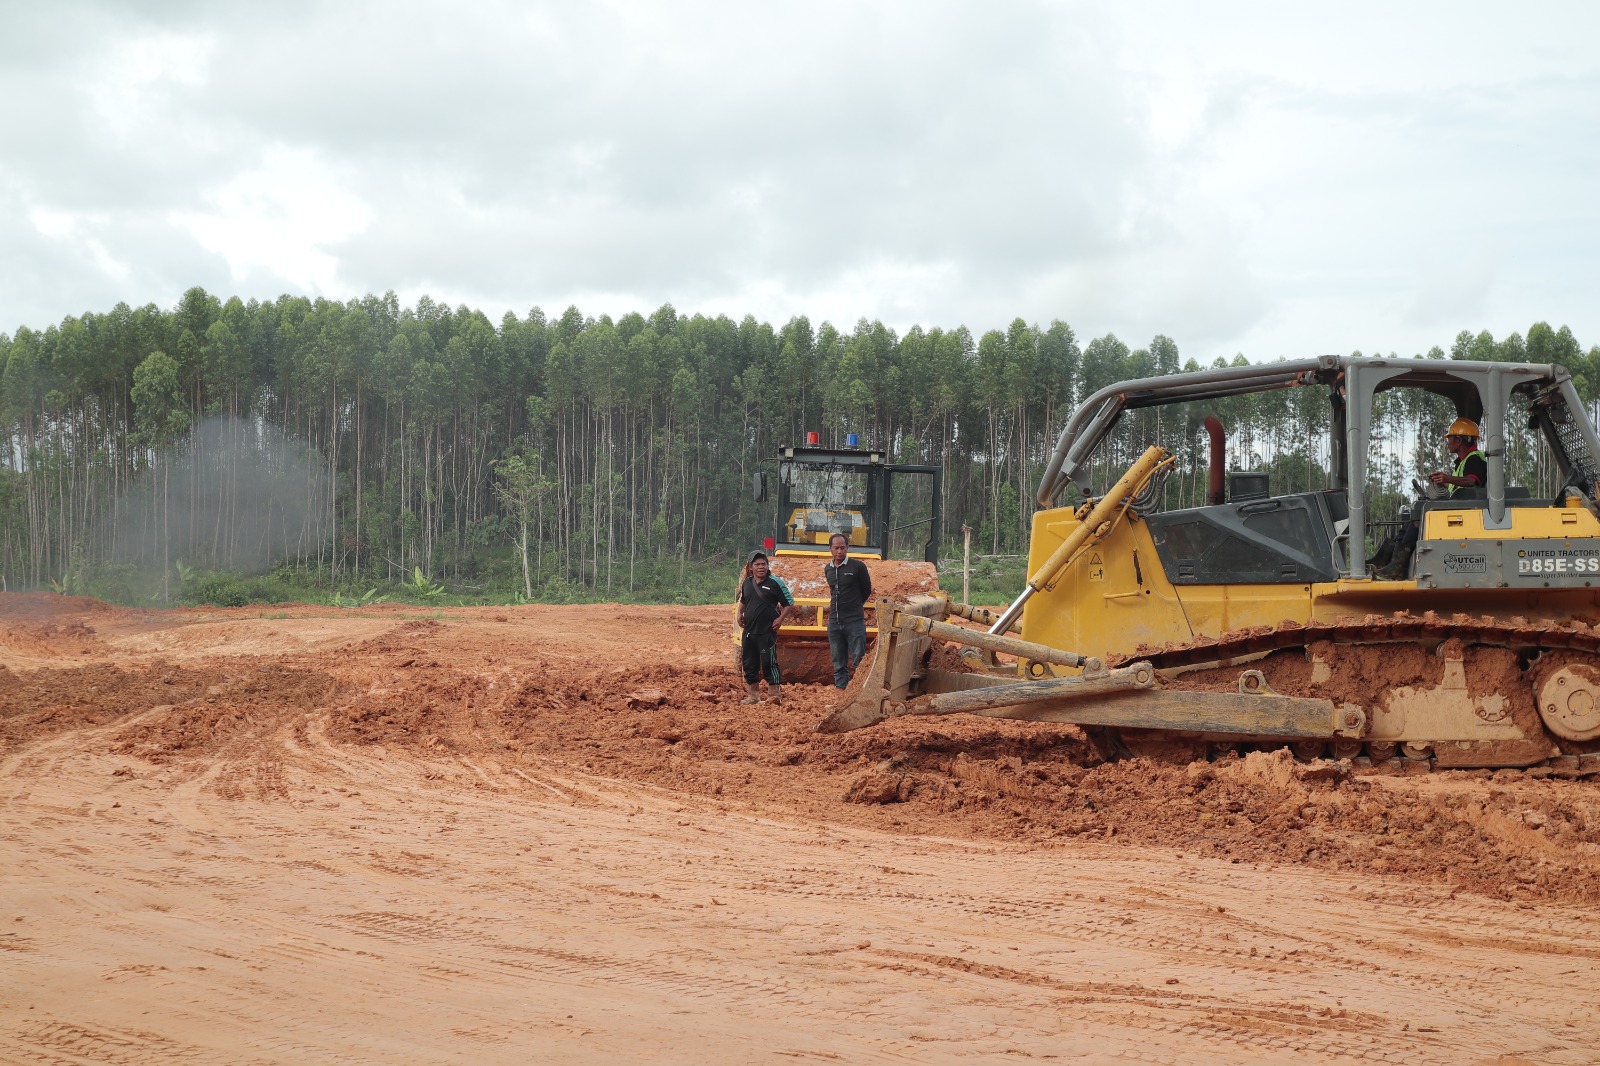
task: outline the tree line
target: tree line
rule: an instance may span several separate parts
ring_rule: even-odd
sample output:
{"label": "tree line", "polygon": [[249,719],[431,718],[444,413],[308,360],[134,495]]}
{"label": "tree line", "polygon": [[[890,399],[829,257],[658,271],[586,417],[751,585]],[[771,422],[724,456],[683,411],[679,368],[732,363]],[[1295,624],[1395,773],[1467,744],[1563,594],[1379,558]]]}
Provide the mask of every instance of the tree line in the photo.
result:
{"label": "tree line", "polygon": [[[811,430],[836,447],[852,432],[894,461],[935,465],[944,472],[944,530],[970,525],[982,550],[1018,552],[1026,545],[1038,475],[1073,404],[1116,380],[1201,368],[1164,335],[1133,349],[1111,334],[1082,343],[1067,322],[1013,323],[975,336],[967,327],[896,330],[864,318],[848,331],[798,315],[782,325],[679,313],[668,304],[649,314],[588,317],[572,306],[553,319],[537,308],[493,322],[481,312],[422,299],[404,308],[393,293],[344,302],[285,296],[270,302],[220,298],[194,287],[172,308],[118,306],[0,337],[0,578],[8,589],[34,588],[115,565],[149,568],[287,566],[332,585],[416,577],[461,582],[508,578],[507,558],[527,559],[514,578],[530,598],[555,584],[618,592],[749,544],[770,531],[770,509],[751,500],[750,473]],[[1269,469],[1283,488],[1314,487],[1325,474],[1325,418],[1302,389],[1227,401],[1233,465]],[[1464,332],[1430,357],[1559,362],[1573,369],[1591,406],[1600,380],[1600,347],[1584,351],[1569,331],[1536,323],[1525,336]],[[1204,451],[1198,418],[1170,411],[1130,414],[1105,452],[1106,472],[1149,439],[1164,441],[1182,456],[1169,491],[1192,503],[1204,489]],[[1394,479],[1402,477],[1415,413],[1394,405]]]}

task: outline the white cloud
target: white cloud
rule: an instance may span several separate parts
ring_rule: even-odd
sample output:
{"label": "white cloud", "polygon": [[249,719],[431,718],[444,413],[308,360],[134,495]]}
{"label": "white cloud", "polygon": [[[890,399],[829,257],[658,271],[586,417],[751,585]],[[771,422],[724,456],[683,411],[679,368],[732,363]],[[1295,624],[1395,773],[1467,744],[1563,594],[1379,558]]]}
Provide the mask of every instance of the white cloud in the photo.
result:
{"label": "white cloud", "polygon": [[1600,161],[1600,62],[1589,51],[1600,9],[1586,4],[1345,4],[1336,14],[1263,2],[995,3],[643,4],[301,3],[268,19],[247,8],[65,2],[50,13],[30,12],[0,53],[0,322],[44,323],[121,298],[173,304],[188,286],[269,299],[283,290],[346,297],[392,289],[498,310],[567,306],[614,314],[661,305],[757,317],[1002,328],[1014,317],[1068,320],[1083,337],[1114,330],[1132,345],[1165,332],[1197,359],[1371,349],[1419,352],[1467,327],[1505,333],[1545,317],[1597,342],[1600,214],[1588,187]]}
{"label": "white cloud", "polygon": [[93,230],[104,228],[107,220],[103,216],[74,214],[69,212],[36,206],[27,211],[27,218],[40,235],[53,241],[66,250],[69,257],[85,265],[91,266],[103,276],[117,282],[126,281],[131,275],[130,266],[115,257]]}
{"label": "white cloud", "polygon": [[349,191],[338,175],[309,150],[273,149],[265,152],[255,168],[235,177],[205,195],[207,210],[170,212],[170,221],[227,262],[233,282],[247,286],[279,282],[323,295],[342,297],[338,258],[331,249],[367,227],[371,214],[361,199]]}
{"label": "white cloud", "polygon": [[202,89],[207,80],[207,67],[217,42],[212,35],[159,32],[138,35],[129,41],[110,46],[101,61],[93,65],[85,90],[90,112],[101,135],[108,135],[124,142],[140,137],[161,133],[157,128],[166,118],[171,96]]}
{"label": "white cloud", "polygon": [[28,212],[28,219],[40,233],[47,237],[58,239],[70,238],[75,234],[76,222],[72,215],[62,211],[48,209],[40,207],[36,207]]}

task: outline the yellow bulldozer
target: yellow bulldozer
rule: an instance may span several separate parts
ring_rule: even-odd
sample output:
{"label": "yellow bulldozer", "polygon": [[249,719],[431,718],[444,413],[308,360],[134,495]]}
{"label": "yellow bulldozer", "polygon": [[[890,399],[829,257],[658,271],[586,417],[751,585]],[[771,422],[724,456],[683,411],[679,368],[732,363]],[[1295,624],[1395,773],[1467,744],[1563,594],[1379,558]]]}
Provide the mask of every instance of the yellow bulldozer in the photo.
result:
{"label": "yellow bulldozer", "polygon": [[[833,674],[826,631],[830,597],[823,575],[832,536],[839,532],[847,537],[849,557],[868,561],[875,588],[894,594],[936,591],[942,479],[939,467],[892,463],[882,450],[856,447],[853,433],[843,449],[821,447],[813,430],[806,446],[783,446],[772,468],[754,473],[754,500],[775,502],[774,534],[764,544],[773,572],[790,587],[798,612],[779,632],[777,650],[780,670],[785,682],[831,683]],[[868,640],[876,639],[876,602],[868,603]],[[918,557],[911,560],[894,558],[908,553]],[[736,625],[732,643],[739,645]]]}
{"label": "yellow bulldozer", "polygon": [[[1331,357],[1225,368],[1117,383],[1090,396],[1068,421],[1045,468],[1033,521],[1026,588],[996,615],[933,595],[880,604],[878,641],[865,678],[817,730],[838,733],[902,715],[966,714],[1079,724],[1107,758],[1141,754],[1202,758],[1253,745],[1288,745],[1304,759],[1327,755],[1411,767],[1544,767],[1563,777],[1600,774],[1600,444],[1568,371],[1557,365]],[[1327,487],[1275,493],[1267,473],[1225,470],[1225,429],[1212,417],[1206,494],[1198,501],[1168,490],[1175,456],[1125,430],[1157,408],[1193,427],[1205,411],[1256,394],[1294,389],[1321,409]],[[1374,410],[1406,394],[1422,409],[1478,424],[1485,483],[1409,500],[1411,536],[1396,535],[1396,564],[1376,570],[1367,561],[1381,525],[1369,512],[1379,492],[1368,455],[1395,420],[1375,421]],[[1070,484],[1084,494],[1075,506],[1060,503]],[[1412,450],[1432,444],[1412,427]],[[1508,484],[1508,471],[1537,484]],[[937,643],[958,654],[930,655]]]}

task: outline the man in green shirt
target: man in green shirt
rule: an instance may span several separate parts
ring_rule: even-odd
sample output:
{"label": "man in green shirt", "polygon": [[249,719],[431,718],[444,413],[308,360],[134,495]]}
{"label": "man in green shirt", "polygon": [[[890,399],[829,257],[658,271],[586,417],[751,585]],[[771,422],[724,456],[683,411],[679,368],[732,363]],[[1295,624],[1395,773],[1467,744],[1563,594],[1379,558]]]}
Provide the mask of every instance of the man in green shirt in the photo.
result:
{"label": "man in green shirt", "polygon": [[777,632],[793,609],[793,597],[785,582],[770,573],[770,563],[764,551],[752,551],[741,576],[741,584],[737,594],[737,621],[741,628],[741,662],[747,694],[742,704],[760,703],[759,684],[764,677],[768,685],[770,700],[781,702],[781,677],[777,656]]}

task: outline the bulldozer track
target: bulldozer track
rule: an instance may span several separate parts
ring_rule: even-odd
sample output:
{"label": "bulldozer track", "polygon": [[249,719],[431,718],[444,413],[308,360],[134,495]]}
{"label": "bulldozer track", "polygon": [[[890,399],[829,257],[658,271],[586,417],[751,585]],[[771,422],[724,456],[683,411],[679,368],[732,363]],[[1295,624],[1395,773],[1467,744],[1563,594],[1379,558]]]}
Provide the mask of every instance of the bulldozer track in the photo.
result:
{"label": "bulldozer track", "polygon": [[[1551,653],[1563,653],[1564,658],[1589,657],[1600,667],[1600,627],[1577,621],[1558,623],[1534,621],[1517,615],[1509,618],[1455,614],[1397,612],[1393,614],[1301,623],[1287,620],[1274,627],[1256,627],[1159,647],[1141,646],[1132,653],[1109,658],[1107,666],[1116,667],[1147,660],[1159,671],[1187,667],[1228,667],[1275,652],[1308,649],[1321,642],[1353,646],[1409,644],[1432,649],[1452,639],[1467,648],[1497,648],[1515,652],[1523,661],[1523,679],[1532,679],[1542,658]],[[1579,743],[1561,742],[1562,753],[1525,768],[1543,767],[1560,776],[1589,777],[1600,775],[1600,740]],[[1397,745],[1368,741],[1365,751],[1373,763],[1434,765],[1429,758],[1395,758]]]}
{"label": "bulldozer track", "polygon": [[1322,641],[1346,644],[1413,643],[1436,644],[1455,637],[1467,645],[1502,647],[1524,653],[1564,650],[1600,655],[1600,628],[1577,622],[1565,624],[1536,623],[1517,616],[1508,620],[1459,614],[1445,617],[1432,612],[1416,614],[1398,613],[1388,616],[1368,615],[1361,619],[1303,623],[1286,621],[1275,627],[1260,627],[1158,648],[1143,647],[1130,654],[1114,658],[1107,665],[1120,666],[1138,660],[1150,661],[1157,669],[1221,662],[1249,655],[1306,646]]}

